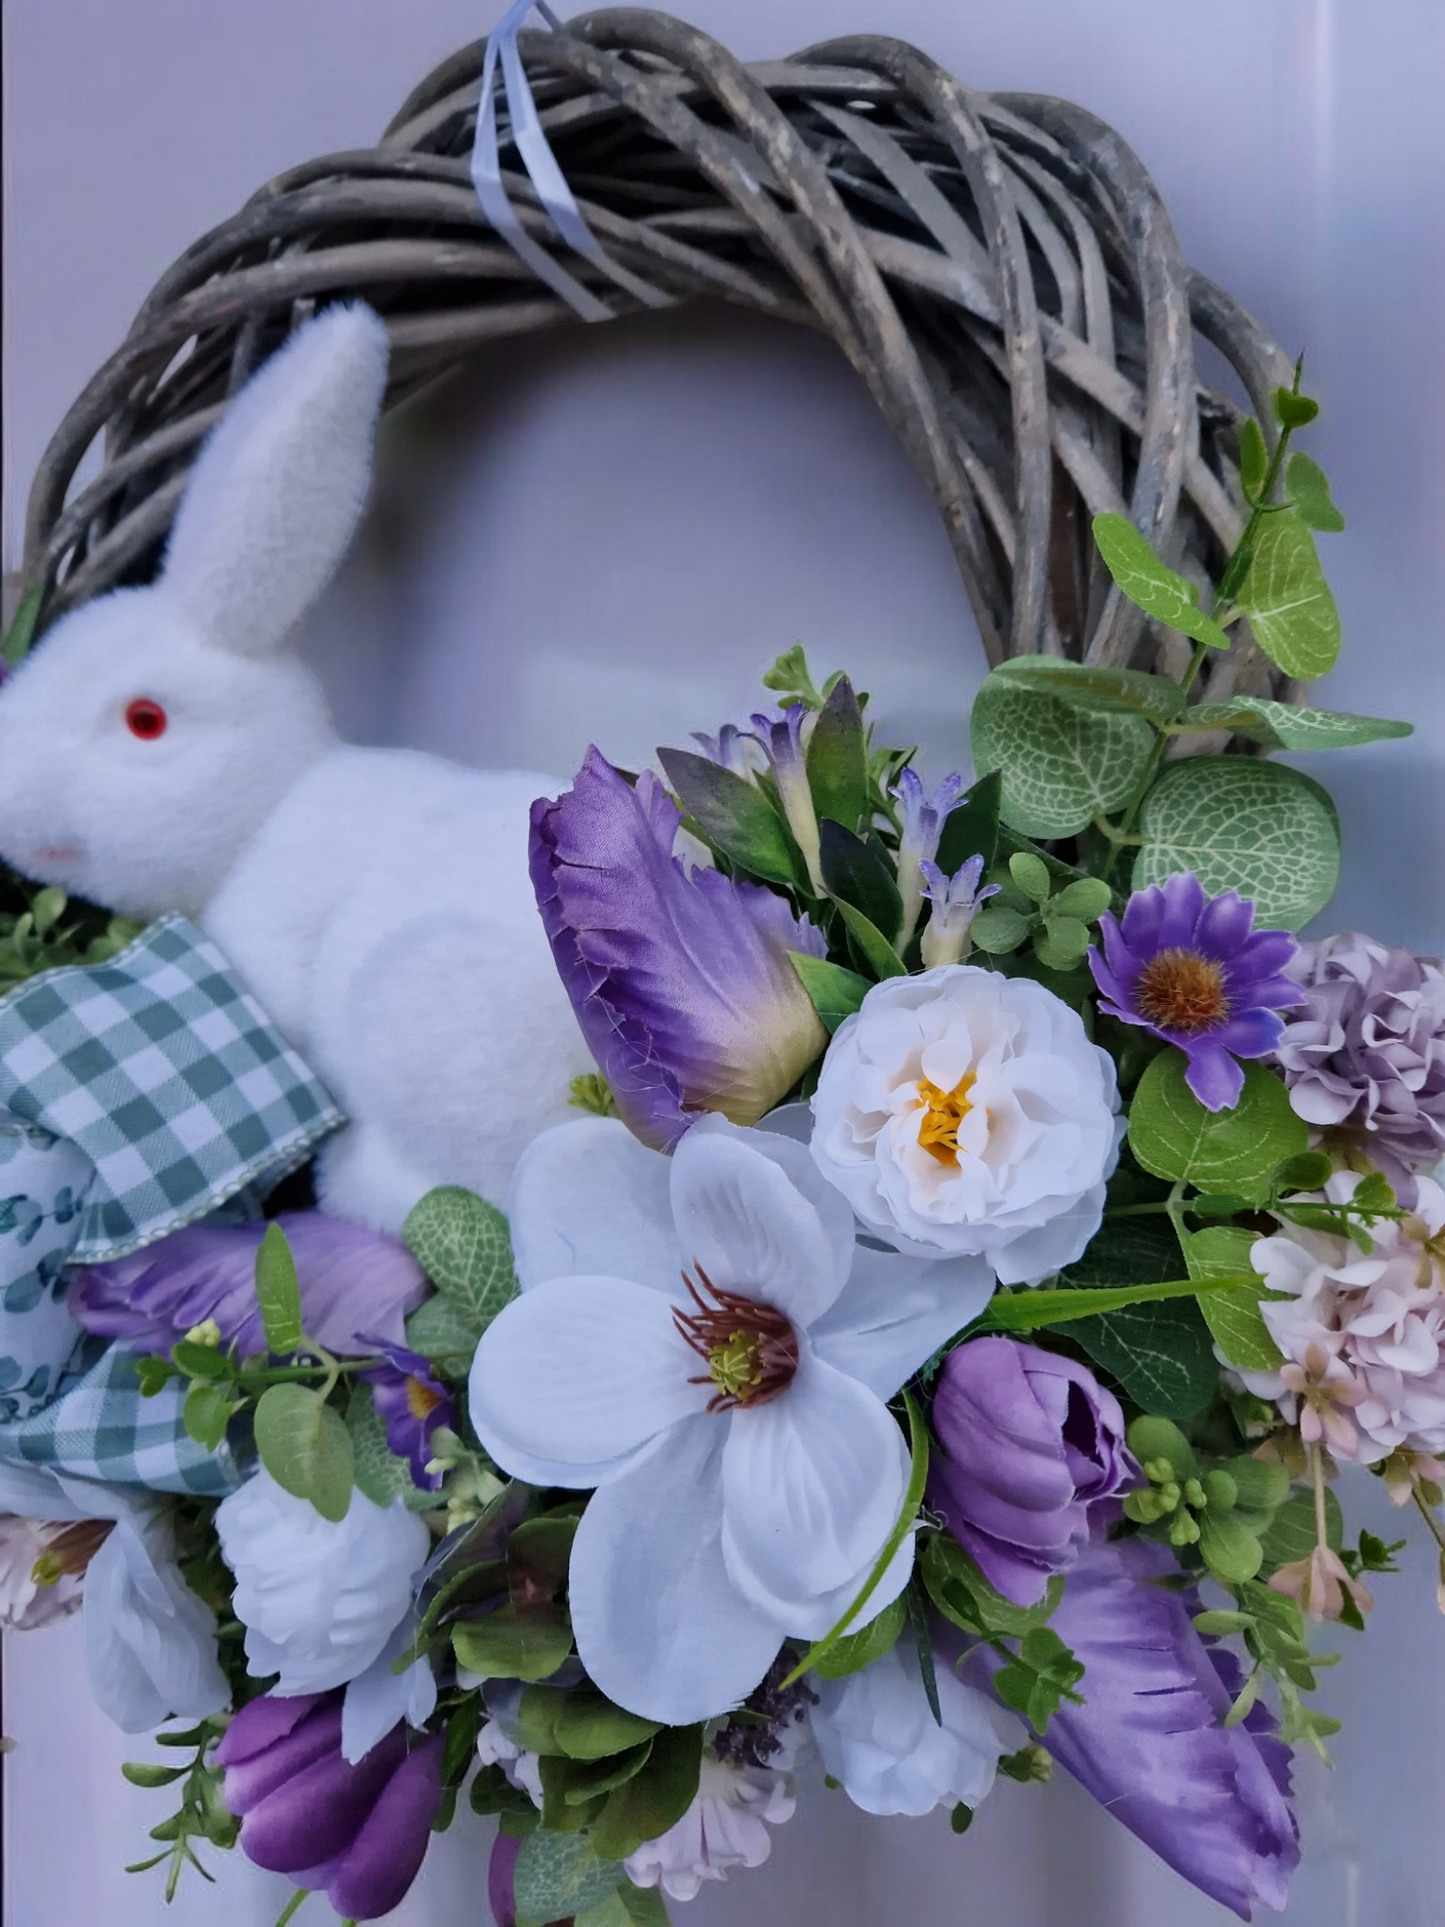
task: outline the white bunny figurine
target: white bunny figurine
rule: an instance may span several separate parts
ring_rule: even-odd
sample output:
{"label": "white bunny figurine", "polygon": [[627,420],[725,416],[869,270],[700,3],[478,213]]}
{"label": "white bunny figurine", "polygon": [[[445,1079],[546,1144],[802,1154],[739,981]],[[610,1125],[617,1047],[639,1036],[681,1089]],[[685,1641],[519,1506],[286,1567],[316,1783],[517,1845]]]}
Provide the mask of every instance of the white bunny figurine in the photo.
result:
{"label": "white bunny figurine", "polygon": [[344,746],[335,734],[319,684],[290,648],[291,633],[336,570],[363,509],[388,357],[386,329],[367,306],[333,307],[302,327],[237,396],[203,448],[181,502],[157,582],[110,592],[61,619],[0,690],[0,852],[18,871],[138,918],[176,910],[197,917],[352,1119],[320,1152],[318,1197],[330,1211],[393,1232],[427,1189],[459,1183],[501,1204],[516,1156],[539,1131],[568,1117],[568,1080],[592,1065],[550,955],[527,871],[529,804],[561,786],[543,774],[471,771],[417,752]]}

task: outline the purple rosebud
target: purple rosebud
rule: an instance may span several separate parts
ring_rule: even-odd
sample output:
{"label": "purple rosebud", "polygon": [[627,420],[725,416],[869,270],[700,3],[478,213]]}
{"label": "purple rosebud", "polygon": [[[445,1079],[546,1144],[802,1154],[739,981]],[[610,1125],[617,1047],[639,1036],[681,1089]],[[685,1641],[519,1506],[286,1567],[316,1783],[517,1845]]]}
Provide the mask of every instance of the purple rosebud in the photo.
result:
{"label": "purple rosebud", "polygon": [[240,1710],[217,1749],[216,1760],[225,1769],[224,1796],[228,1809],[242,1819],[238,1843],[257,1866],[287,1875],[301,1887],[325,1890],[338,1915],[366,1921],[391,1912],[401,1901],[421,1865],[440,1792],[441,1734],[415,1740],[400,1721],[360,1761],[350,1765],[340,1753],[342,1689],[324,1695],[258,1699]]}
{"label": "purple rosebud", "polygon": [[700,866],[690,873],[672,853],[680,812],[649,771],[632,787],[592,748],[569,793],[532,806],[531,875],[555,960],[586,1038],[626,1123],[645,1144],[669,1149],[699,1114],[714,1109],[740,1125],[752,1124],[777,1104],[826,1044],[826,1034],[787,953],[825,954],[824,938],[778,894]]}
{"label": "purple rosebud", "polygon": [[[1289,1750],[1276,1738],[1268,1710],[1258,1703],[1246,1721],[1225,1729],[1222,1723],[1240,1679],[1237,1664],[1225,1649],[1207,1647],[1190,1623],[1200,1604],[1195,1595],[1169,1592],[1150,1582],[1179,1572],[1166,1547],[1131,1539],[1089,1546],[1073,1567],[1050,1625],[1086,1669],[1077,1687],[1084,1704],[1063,1703],[1048,1723],[1047,1750],[1085,1789],[1190,1883],[1247,1921],[1255,1902],[1283,1908],[1289,1877],[1299,1860],[1297,1828],[1289,1804]],[[970,1657],[969,1667],[991,1675],[1003,1661],[981,1644]]]}
{"label": "purple rosebud", "polygon": [[432,1432],[441,1426],[454,1427],[455,1405],[445,1385],[434,1375],[428,1360],[407,1350],[388,1347],[386,1363],[358,1374],[371,1385],[374,1406],[385,1422],[388,1449],[397,1457],[409,1459],[413,1482],[420,1491],[439,1491],[443,1474],[427,1472],[432,1456],[430,1441]]}
{"label": "purple rosebud", "polygon": [[1050,1575],[1070,1569],[1089,1540],[1089,1507],[1138,1481],[1138,1470],[1124,1444],[1124,1417],[1117,1401],[1081,1363],[1004,1337],[989,1336],[958,1345],[943,1361],[931,1418],[940,1449],[931,1462],[927,1500],[997,1592],[1025,1607],[1042,1600]]}
{"label": "purple rosebud", "polygon": [[[255,1291],[255,1259],[266,1225],[191,1225],[129,1256],[76,1271],[67,1296],[68,1307],[86,1330],[123,1339],[140,1351],[164,1354],[194,1326],[213,1319],[225,1344],[234,1341],[242,1357],[264,1353],[265,1339]],[[404,1317],[426,1294],[425,1277],[408,1251],[393,1238],[317,1211],[281,1214],[275,1221],[285,1234],[296,1264],[304,1325],[308,1335],[337,1355],[357,1355],[380,1344],[404,1343]]]}
{"label": "purple rosebud", "polygon": [[1231,891],[1208,900],[1198,877],[1185,871],[1131,895],[1121,922],[1107,912],[1100,918],[1105,955],[1091,947],[1088,960],[1107,1015],[1145,1029],[1186,1053],[1186,1083],[1200,1103],[1213,1112],[1234,1107],[1243,1087],[1243,1073],[1235,1059],[1258,1059],[1275,1050],[1284,1022],[1275,1012],[1301,1002],[1300,986],[1285,974],[1298,949],[1294,939],[1285,932],[1252,932],[1254,906]]}

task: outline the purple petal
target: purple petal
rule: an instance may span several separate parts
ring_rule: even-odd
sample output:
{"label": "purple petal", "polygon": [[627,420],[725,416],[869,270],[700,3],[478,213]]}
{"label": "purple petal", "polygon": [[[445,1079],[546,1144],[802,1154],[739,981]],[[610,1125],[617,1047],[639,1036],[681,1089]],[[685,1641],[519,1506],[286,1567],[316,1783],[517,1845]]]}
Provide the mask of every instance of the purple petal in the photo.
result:
{"label": "purple petal", "polygon": [[291,1776],[260,1800],[245,1816],[238,1840],[252,1862],[270,1871],[286,1873],[315,1866],[338,1855],[351,1845],[406,1752],[405,1727],[399,1724],[355,1765],[347,1764],[337,1747]]}
{"label": "purple petal", "polygon": [[1241,1058],[1251,1059],[1262,1057],[1274,1049],[1283,1031],[1283,1020],[1272,1010],[1257,1008],[1243,1011],[1210,1034],[1209,1041]]}
{"label": "purple petal", "polygon": [[1207,903],[1198,918],[1193,935],[1193,943],[1200,953],[1211,959],[1222,960],[1232,957],[1248,939],[1253,922],[1254,905],[1241,900],[1235,891],[1229,891]]}
{"label": "purple petal", "polygon": [[827,1040],[787,953],[825,954],[823,938],[806,919],[797,919],[783,896],[700,867],[690,875],[671,852],[680,813],[649,772],[633,788],[592,748],[570,792],[532,808],[531,874],[553,953],[583,1031],[630,1129],[655,1148],[671,1147],[699,1111],[717,1109],[737,1123],[752,1123],[781,1099]]}
{"label": "purple petal", "polygon": [[[273,1718],[268,1723],[277,1736],[250,1751],[241,1760],[222,1759],[220,1747],[216,1757],[225,1768],[225,1797],[229,1811],[242,1818],[278,1789],[321,1758],[339,1753],[342,1711],[340,1695],[319,1702],[311,1696],[298,1696],[298,1703],[308,1701],[316,1709],[287,1730],[279,1730],[279,1722]],[[294,1702],[269,1695],[251,1704],[284,1708]]]}
{"label": "purple petal", "polygon": [[1194,947],[1195,931],[1205,905],[1205,893],[1199,880],[1192,872],[1180,872],[1167,877],[1159,888],[1162,899],[1162,913],[1159,921],[1156,941],[1159,949]]}
{"label": "purple petal", "polygon": [[488,1874],[488,1898],[496,1927],[515,1927],[516,1915],[514,1888],[515,1867],[521,1844],[519,1838],[498,1833],[491,1851]]}
{"label": "purple petal", "polygon": [[368,1921],[388,1913],[400,1904],[421,1866],[429,1843],[430,1823],[439,1801],[443,1738],[439,1733],[413,1749],[391,1776],[353,1842],[342,1855],[326,1887],[328,1897],[339,1916]]}
{"label": "purple petal", "polygon": [[319,1704],[322,1696],[314,1695],[275,1696],[266,1694],[250,1701],[236,1712],[212,1757],[217,1764],[226,1767],[244,1762],[282,1739]]}
{"label": "purple petal", "polygon": [[[124,1339],[143,1351],[164,1353],[191,1328],[213,1318],[226,1342],[235,1341],[242,1356],[258,1355],[266,1350],[254,1283],[256,1253],[267,1226],[192,1224],[128,1257],[77,1271],[66,1303],[86,1330]],[[425,1295],[424,1275],[408,1251],[394,1239],[317,1211],[281,1214],[275,1221],[286,1235],[296,1263],[305,1329],[326,1348],[341,1355],[363,1352],[362,1334],[373,1334],[398,1345],[404,1341],[404,1317]]]}
{"label": "purple petal", "polygon": [[1243,1088],[1244,1072],[1223,1047],[1211,1037],[1196,1037],[1186,1041],[1181,1035],[1174,1034],[1189,1059],[1185,1079],[1188,1088],[1206,1109],[1215,1113],[1236,1107]]}

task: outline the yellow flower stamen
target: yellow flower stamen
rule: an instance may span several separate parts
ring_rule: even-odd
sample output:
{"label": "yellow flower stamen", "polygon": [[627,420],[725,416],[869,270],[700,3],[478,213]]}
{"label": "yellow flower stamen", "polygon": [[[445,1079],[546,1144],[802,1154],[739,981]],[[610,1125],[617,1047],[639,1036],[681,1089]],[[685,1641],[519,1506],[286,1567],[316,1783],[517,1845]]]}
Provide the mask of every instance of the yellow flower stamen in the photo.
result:
{"label": "yellow flower stamen", "polygon": [[405,1383],[405,1396],[408,1411],[411,1417],[419,1421],[424,1420],[440,1402],[440,1394],[424,1384],[414,1376],[407,1376]]}
{"label": "yellow flower stamen", "polygon": [[711,1347],[707,1355],[708,1375],[724,1397],[741,1404],[747,1402],[747,1395],[761,1380],[760,1346],[756,1335],[736,1329],[722,1342]]}
{"label": "yellow flower stamen", "polygon": [[918,1101],[925,1113],[920,1122],[918,1139],[919,1145],[942,1164],[956,1164],[958,1160],[958,1132],[963,1120],[972,1108],[968,1094],[975,1081],[975,1073],[966,1074],[952,1090],[945,1092],[926,1078],[919,1078],[917,1086]]}

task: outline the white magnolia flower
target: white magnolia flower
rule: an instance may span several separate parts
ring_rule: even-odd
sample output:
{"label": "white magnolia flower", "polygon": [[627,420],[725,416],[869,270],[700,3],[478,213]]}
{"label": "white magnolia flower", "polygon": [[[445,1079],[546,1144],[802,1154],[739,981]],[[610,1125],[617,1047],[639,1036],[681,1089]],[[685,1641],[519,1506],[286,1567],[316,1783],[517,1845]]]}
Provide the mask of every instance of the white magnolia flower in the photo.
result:
{"label": "white magnolia flower", "polygon": [[767,1767],[724,1763],[705,1748],[698,1793],[685,1815],[662,1836],[645,1844],[623,1862],[628,1879],[637,1887],[661,1886],[670,1898],[683,1902],[695,1898],[704,1881],[724,1879],[730,1867],[756,1868],[768,1858],[772,1847],[768,1827],[791,1819],[797,1802],[792,1775]]}
{"label": "white magnolia flower", "polygon": [[338,1523],[325,1520],[308,1501],[288,1494],[263,1468],[219,1505],[215,1520],[224,1558],[236,1576],[234,1611],[245,1626],[248,1669],[254,1676],[281,1675],[273,1691],[280,1696],[322,1692],[348,1682],[371,1667],[412,1605],[411,1575],[425,1562],[430,1542],[425,1524],[397,1498],[385,1510],[354,1489],[346,1516]]}
{"label": "white magnolia flower", "polygon": [[[1429,1178],[1419,1177],[1416,1210],[1403,1220],[1376,1222],[1368,1255],[1346,1238],[1284,1221],[1278,1234],[1256,1241],[1249,1256],[1270,1291],[1285,1295],[1260,1301],[1261,1315],[1286,1361],[1277,1372],[1242,1371],[1235,1374],[1255,1395],[1277,1402],[1290,1423],[1299,1422],[1305,1439],[1322,1439],[1337,1456],[1374,1464],[1400,1448],[1432,1456],[1445,1450],[1445,1191]],[[1336,1204],[1350,1200],[1360,1180],[1355,1173],[1339,1172],[1329,1179],[1323,1198]]]}
{"label": "white magnolia flower", "polygon": [[[885,1402],[936,1347],[982,1309],[992,1287],[986,1266],[966,1261],[932,1265],[855,1247],[853,1216],[798,1144],[710,1116],[691,1127],[670,1159],[644,1148],[615,1120],[583,1120],[544,1133],[521,1158],[508,1205],[522,1294],[495,1319],[479,1344],[470,1380],[470,1415],[498,1465],[531,1484],[599,1488],[580,1521],[570,1559],[570,1605],[579,1652],[592,1679],[618,1705],[676,1725],[716,1716],[739,1702],[762,1680],[785,1635],[821,1636],[853,1600],[897,1521],[907,1480],[908,1450]],[[879,1610],[906,1584],[913,1548],[905,1540],[872,1601]]]}
{"label": "white magnolia flower", "polygon": [[993,1704],[979,1691],[960,1682],[943,1660],[935,1668],[942,1726],[935,1721],[925,1692],[917,1652],[909,1635],[862,1671],[832,1681],[810,1676],[819,1699],[811,1715],[814,1741],[828,1774],[841,1783],[853,1803],[870,1814],[920,1816],[942,1803],[977,1806],[992,1788],[998,1758],[1007,1748],[996,1731]]}
{"label": "white magnolia flower", "polygon": [[983,1255],[1004,1284],[1035,1283],[1080,1257],[1101,1222],[1106,1180],[1115,1168],[1122,1129],[1113,1060],[1089,1041],[1079,1015],[1036,982],[968,965],[949,965],[875,985],[832,1039],[813,1100],[812,1154],[825,1177],[842,1191],[865,1224],[904,1251]]}
{"label": "white magnolia flower", "polygon": [[12,1632],[37,1630],[63,1620],[81,1607],[83,1570],[62,1569],[51,1583],[39,1583],[34,1575],[37,1562],[47,1553],[54,1559],[64,1558],[66,1540],[76,1529],[70,1524],[0,1514],[0,1628]]}
{"label": "white magnolia flower", "polygon": [[170,1521],[163,1502],[150,1493],[9,1462],[0,1466],[0,1507],[21,1506],[32,1517],[65,1522],[112,1520],[114,1527],[88,1561],[83,1586],[82,1628],[92,1697],[107,1717],[128,1734],[150,1730],[173,1715],[196,1719],[218,1711],[229,1702],[229,1689],[216,1658],[215,1620],[209,1608],[187,1587],[174,1561]]}

